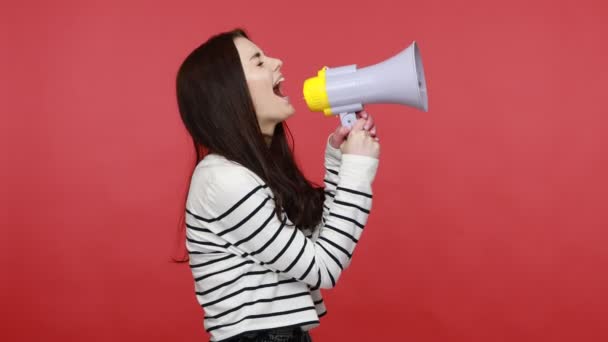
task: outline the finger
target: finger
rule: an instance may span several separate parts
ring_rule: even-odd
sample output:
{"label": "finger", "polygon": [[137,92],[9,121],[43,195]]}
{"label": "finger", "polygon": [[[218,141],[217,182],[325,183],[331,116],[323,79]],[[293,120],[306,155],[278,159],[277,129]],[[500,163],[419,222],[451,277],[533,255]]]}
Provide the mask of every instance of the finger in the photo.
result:
{"label": "finger", "polygon": [[334,131],[334,136],[339,136],[342,130],[342,126],[338,126]]}
{"label": "finger", "polygon": [[367,110],[360,110],[362,111],[357,111],[356,114],[357,118],[361,118],[368,119],[366,118],[370,115],[365,111]]}
{"label": "finger", "polygon": [[344,134],[339,132],[339,131],[343,131],[341,129],[339,130],[337,130],[333,133],[332,134],[330,139],[330,143],[333,147],[338,148],[346,139],[347,135]]}
{"label": "finger", "polygon": [[345,130],[349,130],[350,128],[347,126],[339,125],[338,127],[337,125],[335,132],[339,134],[343,134]]}
{"label": "finger", "polygon": [[366,124],[365,125],[364,129],[369,129],[373,128],[375,123],[374,118],[370,115],[368,115]]}
{"label": "finger", "polygon": [[362,119],[358,119],[352,127],[350,131],[353,132],[359,131],[363,130],[363,126],[365,125],[366,119],[360,118]]}
{"label": "finger", "polygon": [[332,145],[337,146],[341,145],[341,144],[345,139],[348,133],[348,130],[343,127],[338,127],[332,135],[332,139],[333,143]]}
{"label": "finger", "polygon": [[345,126],[341,126],[339,129],[339,133],[342,137],[346,137],[349,133],[351,129],[351,127]]}

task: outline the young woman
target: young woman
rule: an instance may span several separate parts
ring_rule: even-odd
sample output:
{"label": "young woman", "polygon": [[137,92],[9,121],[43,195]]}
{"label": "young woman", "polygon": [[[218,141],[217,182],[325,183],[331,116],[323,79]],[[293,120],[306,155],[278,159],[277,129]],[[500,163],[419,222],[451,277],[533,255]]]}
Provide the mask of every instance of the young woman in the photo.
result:
{"label": "young woman", "polygon": [[[309,330],[319,325],[319,318],[326,313],[320,290],[335,287],[343,270],[349,266],[354,249],[366,223],[372,203],[372,184],[378,166],[379,144],[372,117],[364,112],[358,113],[358,120],[351,130],[339,127],[327,139],[325,158],[325,187],[316,187],[306,180],[296,163],[286,137],[284,121],[294,113],[294,108],[281,93],[281,61],[267,55],[251,41],[242,29],[216,35],[190,53],[181,65],[177,75],[177,100],[181,117],[194,142],[197,158],[186,202],[186,243],[197,299],[204,311],[204,326],[213,341],[310,341]],[[201,148],[208,151],[201,160]]]}

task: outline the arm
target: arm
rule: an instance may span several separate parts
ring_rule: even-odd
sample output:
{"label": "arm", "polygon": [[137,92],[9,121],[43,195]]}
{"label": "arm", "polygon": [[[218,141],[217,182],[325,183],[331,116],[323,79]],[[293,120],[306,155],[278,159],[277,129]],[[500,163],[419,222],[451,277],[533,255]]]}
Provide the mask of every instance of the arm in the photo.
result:
{"label": "arm", "polygon": [[[197,188],[203,193],[193,203],[192,211],[198,213],[195,217],[201,226],[223,239],[231,252],[250,259],[266,268],[306,283],[314,289],[334,287],[351,256],[366,223],[372,201],[372,191],[371,186],[377,169],[378,159],[364,156],[343,154],[339,172],[341,176],[335,191],[335,199],[330,205],[331,212],[322,226],[316,241],[307,238],[301,230],[292,225],[284,213],[281,221],[276,217],[274,201],[270,190],[254,173],[239,165],[222,166],[205,170],[205,177]],[[201,234],[195,230],[192,234]]]}
{"label": "arm", "polygon": [[324,165],[325,171],[324,179],[325,189],[325,199],[323,205],[323,212],[322,219],[324,223],[327,220],[336,192],[337,185],[339,181],[339,170],[341,163],[342,154],[340,149],[331,146],[330,141],[332,135],[330,133],[326,144]]}

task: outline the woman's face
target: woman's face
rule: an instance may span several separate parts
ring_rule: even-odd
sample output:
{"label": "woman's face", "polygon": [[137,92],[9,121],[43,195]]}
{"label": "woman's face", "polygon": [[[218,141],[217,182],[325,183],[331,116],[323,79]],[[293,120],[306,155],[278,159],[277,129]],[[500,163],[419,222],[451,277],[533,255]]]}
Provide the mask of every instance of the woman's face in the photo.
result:
{"label": "woman's face", "polygon": [[284,79],[280,71],[282,65],[282,61],[265,55],[262,50],[249,40],[243,37],[237,37],[234,41],[240,57],[245,76],[255,109],[260,127],[263,133],[268,135],[272,135],[276,124],[285,120],[295,112],[294,107],[290,104],[289,99],[282,94],[280,88],[281,84]]}

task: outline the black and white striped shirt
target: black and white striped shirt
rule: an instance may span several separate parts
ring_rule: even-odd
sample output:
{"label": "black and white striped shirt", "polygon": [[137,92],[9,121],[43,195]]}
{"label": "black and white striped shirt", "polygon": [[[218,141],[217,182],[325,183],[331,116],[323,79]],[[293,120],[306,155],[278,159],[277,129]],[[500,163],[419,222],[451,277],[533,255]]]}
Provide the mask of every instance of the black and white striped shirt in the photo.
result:
{"label": "black and white striped shirt", "polygon": [[325,155],[325,198],[322,222],[313,230],[304,231],[295,227],[284,213],[281,221],[276,216],[272,191],[256,174],[241,165],[216,154],[208,154],[194,169],[186,207],[186,241],[197,299],[204,311],[204,327],[211,336],[211,341],[219,341],[245,332],[284,326],[300,326],[304,330],[309,330],[319,325],[319,318],[327,312],[319,289],[335,287],[342,271],[349,266],[353,252],[366,224],[372,203],[372,184],[378,165],[378,159],[360,155],[344,154],[327,143]]}

